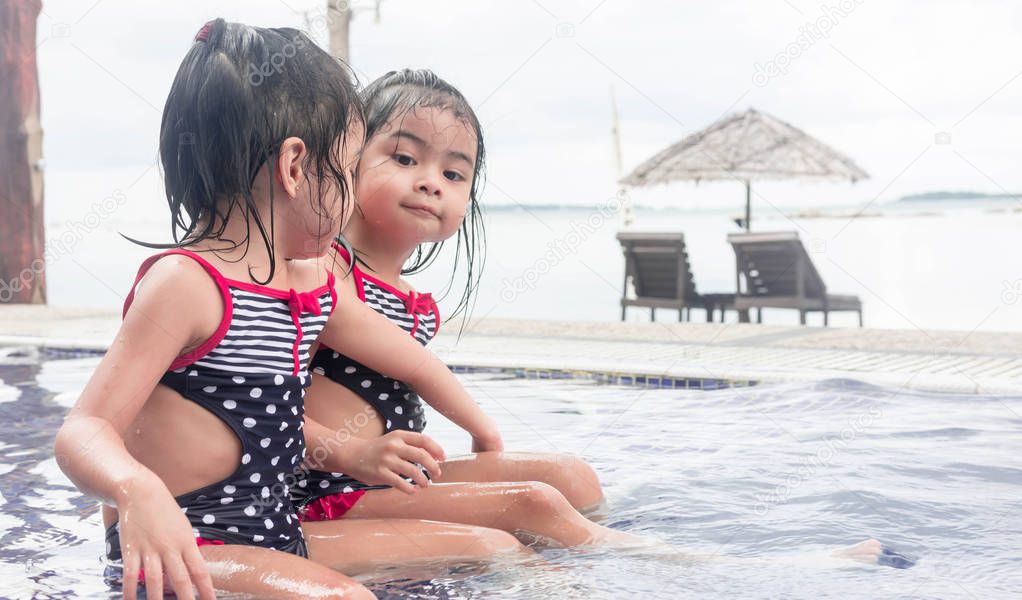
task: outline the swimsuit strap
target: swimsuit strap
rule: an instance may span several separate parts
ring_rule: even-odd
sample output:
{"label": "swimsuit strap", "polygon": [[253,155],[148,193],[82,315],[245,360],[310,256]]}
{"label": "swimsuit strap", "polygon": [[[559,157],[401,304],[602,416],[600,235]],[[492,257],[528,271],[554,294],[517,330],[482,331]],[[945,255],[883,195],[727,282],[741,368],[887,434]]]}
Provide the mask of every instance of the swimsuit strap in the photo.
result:
{"label": "swimsuit strap", "polygon": [[223,305],[223,316],[220,323],[214,333],[198,347],[176,358],[170,365],[170,369],[177,369],[191,364],[207,354],[221,342],[229,329],[233,313],[233,304],[228,281],[218,269],[195,252],[181,248],[175,248],[150,257],[141,264],[139,270],[123,305],[122,320],[133,302],[137,285],[155,263],[162,258],[173,255],[185,256],[200,264],[213,280],[220,292]]}

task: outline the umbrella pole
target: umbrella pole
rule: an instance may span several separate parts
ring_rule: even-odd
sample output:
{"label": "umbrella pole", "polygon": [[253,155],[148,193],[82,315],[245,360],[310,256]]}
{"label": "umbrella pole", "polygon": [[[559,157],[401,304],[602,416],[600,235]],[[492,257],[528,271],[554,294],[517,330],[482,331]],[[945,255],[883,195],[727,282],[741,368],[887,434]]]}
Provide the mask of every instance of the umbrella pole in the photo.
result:
{"label": "umbrella pole", "polygon": [[751,184],[748,180],[745,182],[746,192],[746,205],[745,220],[744,224],[747,232],[751,231]]}

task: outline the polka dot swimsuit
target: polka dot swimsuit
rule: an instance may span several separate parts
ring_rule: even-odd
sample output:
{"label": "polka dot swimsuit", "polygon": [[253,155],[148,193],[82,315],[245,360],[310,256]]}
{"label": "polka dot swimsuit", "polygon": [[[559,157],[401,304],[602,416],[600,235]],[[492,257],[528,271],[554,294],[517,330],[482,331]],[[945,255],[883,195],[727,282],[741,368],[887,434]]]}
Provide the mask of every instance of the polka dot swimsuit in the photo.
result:
{"label": "polka dot swimsuit", "polygon": [[[311,345],[325,325],[335,303],[334,277],[328,273],[327,284],[309,292],[284,291],[225,278],[203,258],[184,250],[174,250],[148,259],[140,268],[139,280],[156,260],[171,253],[187,256],[199,262],[216,282],[224,298],[224,317],[216,333],[201,347],[175,361],[159,382],[218,416],[240,440],[242,456],[235,472],[223,480],[175,498],[193,527],[196,537],[231,544],[253,545],[307,556],[306,546],[289,492],[305,454],[303,427],[303,398],[310,379],[304,368]],[[107,531],[107,552],[110,559],[120,559],[116,525]],[[134,289],[125,302],[125,312],[133,299]]]}
{"label": "polka dot swimsuit", "polygon": [[[423,408],[419,396],[404,383],[385,376],[331,349],[322,347],[313,358],[309,369],[315,374],[326,376],[358,395],[377,411],[385,424],[385,432],[400,430],[421,432],[426,424]],[[437,333],[440,321],[437,306],[429,294],[405,293],[376,278],[364,273],[356,263],[351,270],[360,299],[372,308],[406,331],[425,346]],[[342,473],[311,470],[292,489],[292,497],[301,508],[318,499],[327,496],[376,489],[384,489],[390,486],[366,484]],[[347,252],[335,243],[334,248],[343,259],[348,260]]]}

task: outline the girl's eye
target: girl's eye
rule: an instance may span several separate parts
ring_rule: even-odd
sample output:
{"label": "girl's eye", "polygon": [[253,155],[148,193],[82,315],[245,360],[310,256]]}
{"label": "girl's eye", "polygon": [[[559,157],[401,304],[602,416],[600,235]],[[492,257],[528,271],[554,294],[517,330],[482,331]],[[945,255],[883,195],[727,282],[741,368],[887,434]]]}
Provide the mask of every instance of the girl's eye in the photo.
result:
{"label": "girl's eye", "polygon": [[395,161],[404,166],[412,166],[416,164],[415,160],[411,157],[407,155],[400,154],[396,154],[392,157]]}
{"label": "girl's eye", "polygon": [[448,171],[444,171],[444,176],[450,180],[455,182],[464,181],[465,179],[460,173],[450,170],[446,170]]}

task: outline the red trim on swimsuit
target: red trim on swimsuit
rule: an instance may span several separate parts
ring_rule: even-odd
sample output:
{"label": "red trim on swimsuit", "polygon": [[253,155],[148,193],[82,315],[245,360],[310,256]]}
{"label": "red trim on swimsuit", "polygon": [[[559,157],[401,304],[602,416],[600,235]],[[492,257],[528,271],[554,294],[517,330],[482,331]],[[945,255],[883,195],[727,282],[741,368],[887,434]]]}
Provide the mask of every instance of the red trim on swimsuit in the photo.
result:
{"label": "red trim on swimsuit", "polygon": [[[207,545],[225,545],[225,542],[218,540],[210,540],[205,538],[199,537],[195,538],[198,548]],[[145,584],[145,577],[144,568],[139,568],[138,579],[139,584]],[[166,578],[166,572],[164,572],[165,576]]]}
{"label": "red trim on swimsuit", "polygon": [[436,322],[436,326],[433,337],[439,332],[440,324],[440,317],[437,305],[429,293],[420,294],[413,290],[405,292],[374,276],[366,273],[358,267],[357,261],[353,263],[345,248],[335,241],[331,245],[338,254],[347,264],[351,265],[353,277],[359,298],[363,303],[366,301],[363,280],[368,279],[375,285],[393,294],[405,302],[407,313],[413,317],[414,325],[410,334],[414,337],[419,325],[419,312],[418,308],[424,304],[430,308],[427,312],[432,312]]}
{"label": "red trim on swimsuit", "polygon": [[322,312],[318,297],[328,290],[331,295],[332,305],[336,305],[335,277],[332,272],[327,271],[327,283],[310,291],[298,292],[293,289],[283,290],[249,282],[244,282],[228,278],[222,275],[217,268],[193,251],[177,248],[149,257],[142,264],[123,305],[122,319],[133,301],[137,285],[156,261],[168,255],[181,255],[192,259],[201,265],[214,281],[220,291],[224,305],[224,314],[218,327],[208,339],[195,349],[178,357],[171,363],[169,370],[181,369],[190,365],[201,359],[218,345],[223,339],[230,327],[233,311],[233,299],[230,293],[231,287],[286,301],[287,299],[293,322],[298,332],[292,350],[294,365],[292,375],[297,375],[301,369],[299,357],[299,349],[303,336],[302,328],[299,320],[301,315],[307,312],[318,315]]}
{"label": "red trim on swimsuit", "polygon": [[293,292],[300,294],[318,297],[329,290],[333,292],[333,275],[328,271],[328,279],[327,283],[312,290],[301,292],[297,292],[293,289],[283,290],[253,283],[224,278],[233,287],[284,300],[290,300]]}
{"label": "red trim on swimsuit", "polygon": [[388,283],[381,280],[376,277],[366,273],[359,268],[357,262],[352,265],[351,260],[346,250],[341,246],[333,241],[333,247],[345,262],[352,266],[352,272],[357,275],[356,282],[359,288],[361,300],[365,301],[364,294],[360,279],[368,279],[378,286],[397,295],[403,300],[408,298],[409,294],[398,289]]}
{"label": "red trim on swimsuit", "polygon": [[233,302],[229,289],[228,279],[224,277],[213,265],[195,253],[184,249],[172,249],[146,259],[142,264],[123,305],[122,319],[126,314],[133,301],[137,285],[154,263],[165,256],[174,255],[181,255],[192,259],[201,265],[215,282],[221,293],[223,304],[223,316],[217,329],[208,339],[195,349],[174,359],[169,368],[171,370],[184,368],[201,359],[219,344],[229,329],[232,320]]}
{"label": "red trim on swimsuit", "polygon": [[299,511],[299,517],[301,521],[319,521],[339,519],[352,508],[365,493],[364,489],[350,492],[341,492],[318,498],[312,501]]}

